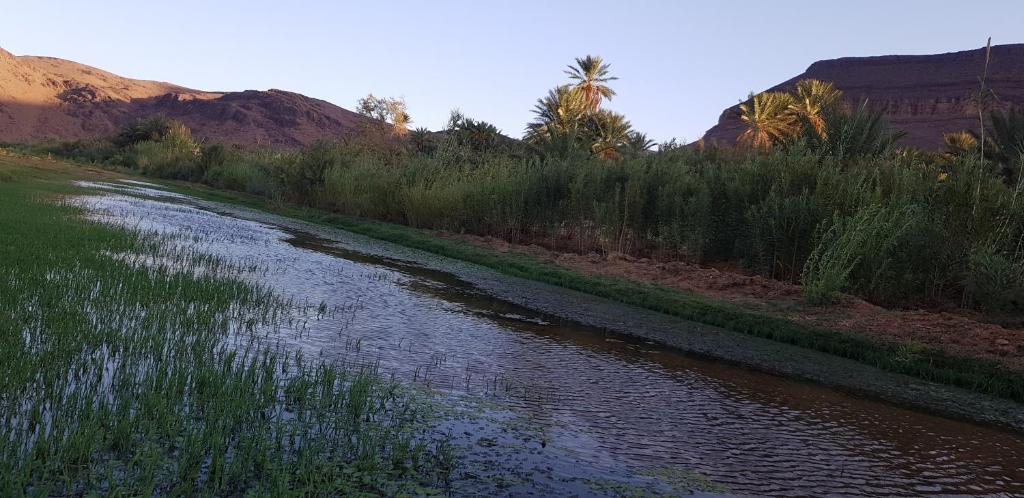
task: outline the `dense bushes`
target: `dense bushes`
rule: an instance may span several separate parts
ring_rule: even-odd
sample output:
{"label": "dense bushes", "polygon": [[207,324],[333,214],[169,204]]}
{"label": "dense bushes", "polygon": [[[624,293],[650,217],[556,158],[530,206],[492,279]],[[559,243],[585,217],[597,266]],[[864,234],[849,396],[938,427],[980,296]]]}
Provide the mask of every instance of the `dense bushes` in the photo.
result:
{"label": "dense bushes", "polygon": [[[912,304],[923,301],[965,302],[992,312],[1018,312],[1024,289],[1024,260],[1018,242],[1024,238],[1024,211],[1018,185],[1008,185],[999,170],[974,155],[943,156],[900,152],[845,140],[843,130],[880,124],[836,122],[831,145],[794,142],[763,153],[730,149],[665,147],[660,153],[633,155],[612,161],[573,151],[573,145],[532,153],[508,139],[485,136],[495,131],[458,115],[459,120],[444,133],[414,132],[405,138],[353,139],[286,152],[197,144],[185,128],[171,121],[155,139],[84,142],[39,146],[45,152],[134,168],[152,176],[191,180],[344,214],[401,223],[416,227],[495,236],[514,242],[532,242],[579,252],[618,252],[661,259],[682,259],[700,262],[739,261],[758,273],[778,279],[805,282],[809,300],[828,303],[840,292],[852,292],[883,304]],[[121,136],[152,135],[124,132]]]}

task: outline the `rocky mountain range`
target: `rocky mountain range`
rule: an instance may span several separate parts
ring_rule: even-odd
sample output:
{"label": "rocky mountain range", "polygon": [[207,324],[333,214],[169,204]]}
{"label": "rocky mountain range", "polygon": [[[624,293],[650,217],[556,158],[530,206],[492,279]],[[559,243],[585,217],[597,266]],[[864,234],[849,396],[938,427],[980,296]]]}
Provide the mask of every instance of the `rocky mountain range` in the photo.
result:
{"label": "rocky mountain range", "polygon": [[[218,92],[196,90],[168,83],[125,78],[87,65],[51,57],[15,56],[0,48],[0,142],[27,142],[48,139],[66,140],[110,136],[123,125],[154,114],[162,114],[186,123],[197,137],[244,145],[266,145],[278,147],[299,147],[321,139],[338,138],[355,132],[369,119],[325,101],[282,90]],[[936,55],[898,55],[843,58],[814,62],[805,72],[775,86],[770,91],[791,90],[799,79],[812,78],[832,82],[843,91],[847,103],[881,111],[895,127],[908,133],[901,143],[933,150],[942,147],[942,133],[978,129],[976,97],[985,62],[984,48]],[[994,107],[1024,106],[1024,44],[993,46],[987,81],[995,96]],[[743,128],[738,116],[738,103],[722,112],[718,123],[705,133],[703,142],[733,144]]]}
{"label": "rocky mountain range", "polygon": [[336,138],[354,132],[367,118],[328,102],[281,90],[226,92],[214,92],[195,90],[168,83],[130,79],[79,63],[51,57],[16,56],[0,48],[0,142],[24,142],[52,139],[68,140],[109,136],[126,124],[158,113],[185,122],[198,137],[245,145],[267,145],[279,147],[299,147],[319,139]]}
{"label": "rocky mountain range", "polygon": [[[979,123],[976,103],[980,78],[985,68],[985,48],[933,55],[896,55],[869,57],[849,57],[815,62],[803,73],[773,87],[767,91],[790,91],[798,80],[810,78],[833,82],[843,93],[848,103],[854,105],[864,103],[868,108],[881,111],[895,128],[907,132],[902,144],[931,149],[941,148],[943,133],[965,130],[977,130]],[[995,96],[993,107],[1024,106],[1024,44],[992,46],[987,82]],[[705,143],[733,143],[744,128],[738,117],[738,104],[723,111],[718,123],[706,132],[703,138]]]}

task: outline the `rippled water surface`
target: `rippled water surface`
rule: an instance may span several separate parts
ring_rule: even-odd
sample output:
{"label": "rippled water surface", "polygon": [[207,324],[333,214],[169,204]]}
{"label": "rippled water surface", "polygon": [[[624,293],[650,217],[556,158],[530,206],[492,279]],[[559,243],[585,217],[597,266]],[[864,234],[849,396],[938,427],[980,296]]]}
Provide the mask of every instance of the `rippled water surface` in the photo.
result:
{"label": "rippled water surface", "polygon": [[[493,298],[451,274],[386,257],[339,231],[337,240],[219,214],[194,207],[180,198],[160,200],[108,194],[79,199],[101,219],[183,235],[209,252],[262,270],[249,275],[284,295],[313,303],[323,302],[336,312],[309,323],[308,334],[280,338],[290,346],[329,361],[377,363],[380,369],[412,384],[429,386],[473,410],[497,414],[491,418],[453,420],[446,427],[464,441],[470,459],[476,450],[489,456],[490,471],[466,471],[456,477],[455,493],[498,492],[513,494],[580,494],[627,491],[609,483],[615,480],[661,481],[663,493],[674,484],[711,480],[741,495],[1024,495],[1024,436],[937,417],[693,356],[636,339],[573,323]],[[138,184],[132,189],[145,196],[159,194]],[[488,488],[475,487],[473,479],[486,481]],[[517,430],[529,436],[510,439]],[[513,478],[498,482],[504,471]]]}

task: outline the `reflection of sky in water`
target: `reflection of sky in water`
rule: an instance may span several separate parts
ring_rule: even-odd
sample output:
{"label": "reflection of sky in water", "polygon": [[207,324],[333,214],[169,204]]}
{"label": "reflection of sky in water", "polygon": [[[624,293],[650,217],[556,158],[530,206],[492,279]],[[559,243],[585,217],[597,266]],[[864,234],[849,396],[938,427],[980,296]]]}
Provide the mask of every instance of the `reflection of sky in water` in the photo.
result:
{"label": "reflection of sky in water", "polygon": [[[481,394],[529,421],[548,439],[544,444],[606,468],[691,468],[744,494],[853,494],[988,493],[1001,491],[1024,492],[1024,440],[1020,437],[841,395],[826,389],[691,357],[658,346],[571,323],[491,298],[448,274],[343,248],[337,244],[260,223],[226,217],[184,205],[111,195],[79,198],[102,219],[140,228],[176,234],[233,263],[262,268],[250,277],[299,302],[324,303],[337,312],[309,323],[309,334],[280,338],[290,346],[331,361],[376,363],[385,373],[457,394]],[[149,197],[159,197],[152,185],[108,186],[103,187]]]}

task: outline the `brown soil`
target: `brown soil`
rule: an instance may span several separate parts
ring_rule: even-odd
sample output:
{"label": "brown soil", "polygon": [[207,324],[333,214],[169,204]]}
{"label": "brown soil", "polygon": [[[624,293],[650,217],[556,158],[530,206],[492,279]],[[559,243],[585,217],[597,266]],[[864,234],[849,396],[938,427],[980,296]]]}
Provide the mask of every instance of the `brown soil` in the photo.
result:
{"label": "brown soil", "polygon": [[749,274],[740,268],[723,265],[715,267],[700,266],[684,262],[663,262],[617,254],[602,255],[594,254],[585,255],[552,251],[535,244],[521,245],[494,238],[437,232],[439,236],[455,239],[502,252],[519,252],[586,274],[616,277],[657,284],[692,292],[810,325],[865,334],[889,342],[904,343],[908,341],[941,349],[954,354],[990,358],[1014,369],[1024,369],[1024,331],[1009,329],[999,325],[984,323],[962,313],[921,310],[889,310],[845,294],[837,305],[822,307],[808,306],[802,299],[800,286]]}

